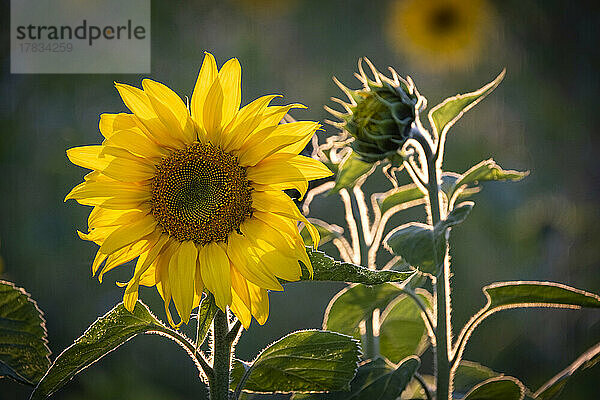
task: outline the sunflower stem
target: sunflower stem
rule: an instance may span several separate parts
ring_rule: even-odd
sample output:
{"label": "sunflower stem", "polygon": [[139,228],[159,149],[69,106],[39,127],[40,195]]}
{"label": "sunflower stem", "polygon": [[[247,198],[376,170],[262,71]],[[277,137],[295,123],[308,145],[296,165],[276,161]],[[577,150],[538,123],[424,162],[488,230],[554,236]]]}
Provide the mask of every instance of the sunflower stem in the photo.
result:
{"label": "sunflower stem", "polygon": [[[450,288],[450,272],[446,254],[438,254],[438,247],[434,245],[434,258],[438,272],[434,282],[434,300],[436,312],[436,323],[435,332],[436,344],[434,348],[435,356],[436,400],[449,400],[452,389],[452,382],[450,362],[451,337],[452,331],[450,316],[451,309]],[[432,153],[432,149],[428,140],[420,132],[414,136],[421,145],[425,153],[427,161],[428,178],[427,187],[429,203],[428,212],[432,227],[441,221],[441,212],[439,174],[437,162],[437,155]],[[445,247],[447,253],[447,243]]]}
{"label": "sunflower stem", "polygon": [[229,328],[228,315],[218,308],[213,323],[213,378],[209,383],[210,400],[229,400],[229,393],[230,371],[232,342],[228,339]]}

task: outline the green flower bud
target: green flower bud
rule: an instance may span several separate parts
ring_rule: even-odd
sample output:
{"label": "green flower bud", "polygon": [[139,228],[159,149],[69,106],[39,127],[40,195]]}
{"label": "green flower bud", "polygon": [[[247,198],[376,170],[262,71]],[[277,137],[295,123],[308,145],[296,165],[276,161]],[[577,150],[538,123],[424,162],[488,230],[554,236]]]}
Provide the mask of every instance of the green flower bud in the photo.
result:
{"label": "green flower bud", "polygon": [[418,119],[418,112],[425,108],[426,100],[418,92],[411,78],[403,79],[391,68],[392,78],[387,77],[378,71],[368,59],[364,60],[370,68],[373,74],[374,80],[370,79],[363,70],[361,58],[358,65],[359,73],[355,75],[363,85],[363,89],[350,90],[334,78],[337,85],[342,89],[349,99],[349,103],[333,98],[331,99],[342,105],[348,113],[342,113],[326,107],[329,112],[342,121],[332,123],[348,132],[354,139],[351,144],[353,150],[364,161],[371,163],[386,159],[394,163],[401,163],[401,158],[398,153],[410,136],[413,125]]}

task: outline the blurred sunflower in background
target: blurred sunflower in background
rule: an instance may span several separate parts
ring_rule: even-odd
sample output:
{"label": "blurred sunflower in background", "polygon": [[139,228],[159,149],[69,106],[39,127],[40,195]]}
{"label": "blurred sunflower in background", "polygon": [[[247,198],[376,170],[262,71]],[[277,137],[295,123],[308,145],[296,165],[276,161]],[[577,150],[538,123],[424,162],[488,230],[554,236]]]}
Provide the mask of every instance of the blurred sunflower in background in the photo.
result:
{"label": "blurred sunflower in background", "polygon": [[387,37],[392,47],[419,67],[435,71],[447,69],[461,69],[476,63],[483,43],[492,21],[492,13],[486,0],[395,0],[390,3],[386,28]]}
{"label": "blurred sunflower in background", "polygon": [[[92,273],[101,280],[106,272],[138,257],[133,276],[125,285],[124,304],[131,311],[137,302],[139,285],[156,286],[164,301],[167,317],[173,326],[188,322],[193,308],[197,307],[205,290],[213,293],[217,305],[224,311],[229,306],[247,329],[253,316],[261,325],[266,321],[269,311],[267,290],[284,290],[278,280],[297,281],[301,275],[300,261],[313,273],[297,224],[302,221],[311,234],[313,245],[318,246],[319,234],[282,190],[294,188],[304,195],[310,180],[328,176],[332,173],[319,161],[299,155],[320,125],[315,122],[305,121],[279,124],[287,112],[302,105],[269,106],[276,95],[263,96],[240,109],[241,95],[241,68],[237,59],[231,59],[218,70],[214,57],[206,53],[188,108],[179,96],[162,84],[148,79],[142,81],[142,89],[122,84],[115,84],[125,104],[133,114],[101,114],[99,127],[104,139],[103,144],[73,148],[67,151],[68,158],[76,165],[93,170],[65,197],[93,207],[88,220],[89,233],[80,233],[81,238],[101,245],[92,264]],[[176,323],[169,312],[172,301],[182,322]]]}

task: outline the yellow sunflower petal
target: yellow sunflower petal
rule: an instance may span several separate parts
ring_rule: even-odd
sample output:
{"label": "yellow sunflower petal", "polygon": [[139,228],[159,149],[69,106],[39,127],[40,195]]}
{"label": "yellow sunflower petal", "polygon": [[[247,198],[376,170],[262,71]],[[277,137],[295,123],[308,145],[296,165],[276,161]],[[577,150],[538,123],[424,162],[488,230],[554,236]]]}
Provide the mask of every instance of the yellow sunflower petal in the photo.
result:
{"label": "yellow sunflower petal", "polygon": [[257,258],[254,251],[253,247],[248,239],[243,236],[236,233],[231,233],[228,238],[227,247],[227,253],[235,267],[247,280],[267,289],[281,291],[284,289],[274,276],[264,269]]}
{"label": "yellow sunflower petal", "polygon": [[248,281],[249,290],[252,303],[252,314],[260,325],[264,325],[268,317],[269,313],[269,307],[268,294],[266,290],[255,285]]}
{"label": "yellow sunflower petal", "polygon": [[231,310],[237,317],[240,321],[244,327],[244,329],[248,329],[251,323],[252,316],[250,310],[237,294],[235,291],[232,291],[232,297]]}
{"label": "yellow sunflower petal", "polygon": [[231,303],[231,281],[229,259],[224,249],[218,244],[213,242],[204,246],[200,251],[199,257],[201,266],[202,279],[207,289],[213,293],[217,305],[221,310],[226,311],[226,307]]}
{"label": "yellow sunflower petal", "polygon": [[67,156],[72,163],[81,167],[94,170],[102,170],[107,167],[110,162],[114,160],[114,157],[106,155],[101,155],[104,146],[99,145],[93,145],[91,146],[84,146],[72,148],[67,151]]}
{"label": "yellow sunflower petal", "polygon": [[219,72],[219,79],[224,95],[222,110],[221,126],[224,127],[229,123],[238,111],[240,107],[241,97],[241,67],[237,58],[232,58],[225,63]]}
{"label": "yellow sunflower petal", "polygon": [[212,54],[206,52],[191,98],[191,116],[198,124],[202,126],[204,105],[207,95],[214,81],[218,75],[218,72],[216,62]]}
{"label": "yellow sunflower petal", "polygon": [[196,268],[198,253],[197,247],[193,241],[184,241],[171,259],[169,265],[169,281],[174,303],[179,314],[184,323],[188,323],[191,312],[194,296],[194,288]]}
{"label": "yellow sunflower petal", "polygon": [[100,251],[106,254],[110,254],[138,240],[151,233],[156,229],[157,223],[153,216],[147,216],[128,225],[121,226],[108,236],[100,248]]}
{"label": "yellow sunflower petal", "polygon": [[267,192],[253,192],[253,208],[260,211],[274,213],[289,218],[304,222],[311,236],[315,248],[317,247],[320,239],[318,231],[300,212],[295,204],[285,193],[277,191],[271,191]]}
{"label": "yellow sunflower petal", "polygon": [[[288,219],[288,218],[271,213],[261,212],[256,211],[253,216],[257,219],[260,220],[277,231],[289,241],[294,248],[294,256],[298,259],[306,266],[312,279],[313,271],[312,265],[306,251],[306,247],[298,229],[297,221]],[[314,228],[312,224],[310,228]]]}
{"label": "yellow sunflower petal", "polygon": [[306,180],[312,180],[331,176],[332,172],[323,164],[319,161],[308,157],[297,155],[276,153],[258,163],[256,166],[249,168],[247,173],[248,179],[259,184],[278,184],[286,182],[294,182]]}
{"label": "yellow sunflower petal", "polygon": [[160,255],[157,260],[156,271],[157,289],[163,299],[165,307],[165,312],[169,323],[172,327],[177,328],[184,322],[181,319],[179,323],[174,322],[170,309],[171,299],[172,301],[171,289],[169,281],[169,266],[171,258],[180,246],[180,242],[176,241],[169,241],[165,247],[164,251]]}
{"label": "yellow sunflower petal", "polygon": [[119,202],[130,208],[135,208],[140,204],[151,199],[151,192],[148,187],[142,186],[138,186],[120,182],[97,182],[89,181],[78,185],[69,192],[65,198],[65,201],[72,199],[76,200],[82,204],[95,206],[102,205],[108,198],[115,198]]}
{"label": "yellow sunflower petal", "polygon": [[249,294],[248,289],[247,281],[240,272],[239,273],[232,263],[230,266],[230,271],[231,277],[232,287],[234,291],[244,303],[250,310],[250,305],[251,303]]}
{"label": "yellow sunflower petal", "polygon": [[136,122],[135,118],[132,114],[120,113],[118,114],[104,113],[100,115],[99,128],[102,135],[106,138],[111,137],[115,132],[120,130],[139,129]]}
{"label": "yellow sunflower petal", "polygon": [[312,137],[314,133],[321,125],[317,123],[308,121],[297,122],[278,125],[274,128],[266,128],[256,134],[250,139],[246,141],[240,150],[239,156],[240,164],[246,166],[252,166],[269,156],[282,149],[300,141],[304,142]]}
{"label": "yellow sunflower petal", "polygon": [[120,158],[115,158],[101,171],[107,176],[122,182],[136,182],[147,181],[155,177],[156,171],[156,167],[145,162],[119,157]]}
{"label": "yellow sunflower petal", "polygon": [[119,147],[128,151],[135,155],[146,158],[156,158],[160,159],[168,154],[168,151],[150,139],[138,128],[131,128],[129,129],[113,131],[113,134],[104,141],[104,145]]}
{"label": "yellow sunflower petal", "polygon": [[223,133],[222,145],[225,150],[229,152],[240,148],[244,141],[260,124],[263,118],[262,115],[267,108],[269,103],[276,97],[282,97],[279,95],[267,95],[257,99],[242,108],[235,116]]}
{"label": "yellow sunflower petal", "polygon": [[166,86],[158,82],[148,79],[143,79],[142,84],[144,91],[147,95],[154,110],[162,122],[173,135],[181,135],[182,139],[185,143],[191,143],[197,139],[195,129],[191,117],[187,108],[179,96]]}
{"label": "yellow sunflower petal", "polygon": [[298,181],[294,181],[279,183],[274,183],[267,185],[253,183],[252,187],[257,191],[282,190],[293,189],[297,190],[300,194],[299,200],[302,200],[308,189],[308,181],[305,179]]}
{"label": "yellow sunflower petal", "polygon": [[140,123],[146,128],[146,132],[156,141],[161,144],[175,148],[179,147],[184,143],[178,137],[170,134],[167,128],[158,117],[147,95],[144,91],[129,85],[114,83],[117,89],[126,106],[134,113]]}
{"label": "yellow sunflower petal", "polygon": [[210,88],[206,97],[203,110],[202,122],[208,140],[215,145],[220,145],[222,138],[223,112],[224,96],[223,88],[219,76],[217,76]]}

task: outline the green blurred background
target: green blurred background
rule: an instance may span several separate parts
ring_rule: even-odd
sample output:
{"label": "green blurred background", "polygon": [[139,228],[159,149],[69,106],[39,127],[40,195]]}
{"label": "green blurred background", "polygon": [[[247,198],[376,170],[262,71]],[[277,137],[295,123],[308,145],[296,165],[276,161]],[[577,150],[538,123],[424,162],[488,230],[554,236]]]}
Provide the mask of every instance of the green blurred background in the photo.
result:
{"label": "green blurred background", "polygon": [[[428,26],[432,19],[392,1],[229,0],[220,2],[152,2],[152,78],[167,84],[182,96],[190,94],[205,50],[214,53],[220,65],[232,57],[239,57],[243,70],[243,104],[267,92],[285,94],[284,101],[305,103],[309,110],[294,112],[296,119],[327,119],[323,104],[332,105],[329,97],[342,95],[330,79],[334,75],[351,87],[359,86],[353,75],[358,57],[367,56],[383,71],[390,64],[402,75],[411,75],[431,106],[451,95],[479,88],[506,66],[508,75],[496,92],[466,115],[453,129],[447,145],[446,168],[461,173],[479,161],[493,156],[502,167],[532,171],[527,179],[517,184],[488,184],[475,198],[477,205],[467,223],[452,232],[454,323],[457,329],[485,302],[479,287],[498,280],[533,279],[557,281],[599,293],[600,236],[598,131],[600,127],[598,108],[600,53],[598,46],[600,20],[594,2],[534,1],[465,1],[465,24],[469,29],[457,42],[458,60],[450,54],[434,56],[412,36],[409,22],[419,21],[419,31],[430,29],[432,37],[450,32],[447,20]],[[77,238],[76,229],[85,230],[88,209],[73,202],[63,203],[64,195],[81,180],[85,171],[70,164],[65,155],[66,148],[99,142],[98,114],[126,111],[113,86],[113,80],[138,85],[142,75],[10,75],[8,1],[2,2],[0,106],[0,277],[27,289],[45,313],[53,357],[72,342],[88,325],[122,299],[122,291],[112,283],[129,279],[131,268],[121,268],[108,275],[101,286],[89,273],[96,246]],[[574,360],[582,352],[600,340],[600,313],[592,311],[525,310],[504,312],[485,322],[472,338],[464,357],[517,377],[533,390]],[[207,396],[191,361],[176,345],[156,336],[138,337],[76,377],[72,383],[56,395],[56,399],[202,399]],[[289,284],[284,294],[271,293],[271,314],[265,327],[254,323],[238,344],[237,355],[248,360],[269,343],[294,329],[319,327],[327,302],[344,285],[325,283]],[[572,382],[563,395],[564,399],[597,399],[598,370],[590,369]],[[342,215],[326,213],[338,205],[335,196],[317,199],[311,208],[316,215],[328,215],[328,221],[344,226]],[[27,398],[31,390],[8,380],[0,380],[0,400]],[[162,303],[155,289],[146,289],[140,295],[163,320]]]}

